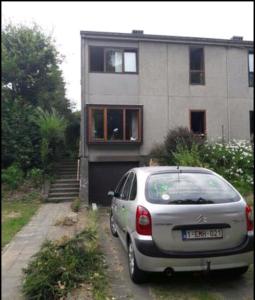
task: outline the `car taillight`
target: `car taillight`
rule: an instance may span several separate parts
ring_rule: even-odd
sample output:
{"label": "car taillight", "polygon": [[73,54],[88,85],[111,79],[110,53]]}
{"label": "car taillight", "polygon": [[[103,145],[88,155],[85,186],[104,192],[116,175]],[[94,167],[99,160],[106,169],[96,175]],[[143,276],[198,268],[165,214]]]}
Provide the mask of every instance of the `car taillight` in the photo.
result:
{"label": "car taillight", "polygon": [[136,232],[142,235],[152,235],[152,231],[151,216],[148,210],[142,206],[138,206],[136,212]]}
{"label": "car taillight", "polygon": [[252,215],[252,211],[251,207],[247,205],[246,208],[246,219],[247,227],[247,231],[252,231],[253,229],[253,224]]}

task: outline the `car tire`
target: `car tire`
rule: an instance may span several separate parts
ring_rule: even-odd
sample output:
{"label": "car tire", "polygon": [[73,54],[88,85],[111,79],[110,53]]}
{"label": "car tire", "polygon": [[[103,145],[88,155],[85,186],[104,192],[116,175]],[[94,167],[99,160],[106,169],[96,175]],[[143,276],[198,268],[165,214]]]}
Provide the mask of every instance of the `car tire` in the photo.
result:
{"label": "car tire", "polygon": [[139,269],[139,268],[136,261],[134,250],[132,242],[130,241],[128,245],[128,264],[130,277],[134,283],[139,284],[144,283],[147,281],[148,277],[148,273]]}
{"label": "car tire", "polygon": [[111,210],[110,217],[110,226],[111,232],[114,237],[118,237],[118,235],[116,225],[114,221],[112,212]]}

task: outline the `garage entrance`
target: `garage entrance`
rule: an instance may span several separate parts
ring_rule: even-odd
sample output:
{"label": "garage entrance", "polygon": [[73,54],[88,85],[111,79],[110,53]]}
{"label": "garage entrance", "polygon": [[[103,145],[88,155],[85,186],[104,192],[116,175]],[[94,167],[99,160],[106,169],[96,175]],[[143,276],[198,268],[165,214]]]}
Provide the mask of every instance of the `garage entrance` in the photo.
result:
{"label": "garage entrance", "polygon": [[130,169],[139,166],[139,162],[90,162],[89,165],[89,200],[90,204],[95,203],[101,206],[108,206],[111,204],[110,200],[107,196],[108,190],[114,190],[122,175]]}

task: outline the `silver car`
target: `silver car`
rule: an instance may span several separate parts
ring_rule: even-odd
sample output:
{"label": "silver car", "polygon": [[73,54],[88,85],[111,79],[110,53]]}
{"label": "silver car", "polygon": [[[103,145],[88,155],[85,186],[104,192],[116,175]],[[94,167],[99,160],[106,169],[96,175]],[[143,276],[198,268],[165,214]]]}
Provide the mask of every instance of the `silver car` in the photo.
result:
{"label": "silver car", "polygon": [[146,281],[148,272],[166,272],[169,276],[174,272],[191,271],[227,270],[236,275],[244,274],[252,262],[253,252],[253,225],[251,209],[236,189],[222,177],[214,172],[204,168],[182,167],[142,167],[129,170],[121,179],[115,191],[111,191],[107,194],[112,197],[110,220],[111,231],[114,236],[118,237],[128,254],[129,270],[131,279],[137,284]]}

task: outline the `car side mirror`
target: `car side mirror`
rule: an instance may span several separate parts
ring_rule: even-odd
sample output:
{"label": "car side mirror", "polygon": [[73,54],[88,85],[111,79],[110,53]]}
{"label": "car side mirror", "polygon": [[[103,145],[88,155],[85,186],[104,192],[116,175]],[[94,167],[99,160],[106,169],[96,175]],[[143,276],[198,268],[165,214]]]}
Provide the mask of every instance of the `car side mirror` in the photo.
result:
{"label": "car side mirror", "polygon": [[114,197],[115,194],[114,191],[108,191],[107,196],[110,197]]}

